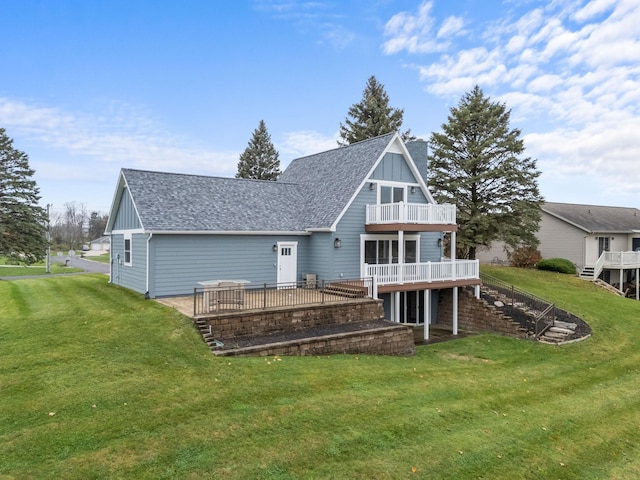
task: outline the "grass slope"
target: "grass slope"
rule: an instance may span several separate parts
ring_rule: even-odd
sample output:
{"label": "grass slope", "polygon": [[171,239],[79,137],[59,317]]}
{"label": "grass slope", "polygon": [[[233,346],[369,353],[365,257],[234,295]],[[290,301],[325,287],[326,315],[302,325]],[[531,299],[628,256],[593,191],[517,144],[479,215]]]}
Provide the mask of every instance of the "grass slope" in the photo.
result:
{"label": "grass slope", "polygon": [[186,317],[141,296],[106,283],[104,275],[0,281],[0,478],[136,478],[295,479],[500,478],[567,479],[636,478],[640,477],[639,302],[613,296],[571,276],[513,269],[486,269],[490,273],[551,300],[586,319],[594,329],[593,339],[559,348],[487,334],[419,348],[415,358],[352,356],[217,359],[209,352]]}

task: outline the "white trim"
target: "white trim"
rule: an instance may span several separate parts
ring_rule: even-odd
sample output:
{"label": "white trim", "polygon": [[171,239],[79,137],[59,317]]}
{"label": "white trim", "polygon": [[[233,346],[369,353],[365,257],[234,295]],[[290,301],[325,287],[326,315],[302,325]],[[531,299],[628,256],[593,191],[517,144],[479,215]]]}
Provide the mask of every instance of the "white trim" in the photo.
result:
{"label": "white trim", "polygon": [[[124,238],[123,239],[123,266],[131,266],[133,262],[133,248],[132,233],[128,232],[123,234]],[[127,257],[126,253],[127,253],[126,245],[127,239],[129,242],[129,260],[127,263]]]}
{"label": "white trim", "polygon": [[142,229],[124,229],[120,230],[115,230],[111,232],[111,235],[126,234],[142,234],[147,233]]}
{"label": "white trim", "polygon": [[[277,242],[277,255],[276,280],[277,284],[287,283],[291,283],[295,284],[297,281],[297,269],[298,265],[297,260],[297,251],[298,241],[283,241],[281,242]],[[287,278],[283,279],[281,275],[281,261],[282,257],[281,252],[282,248],[287,248],[287,247],[291,248],[291,253],[290,257],[293,262],[294,271],[293,272],[293,281]]]}
{"label": "white trim", "polygon": [[225,235],[248,236],[308,236],[313,233],[309,231],[299,232],[290,232],[284,231],[280,232],[270,231],[213,231],[215,230],[207,231],[190,231],[152,230],[136,229],[134,230],[114,230],[112,234],[121,234],[125,232],[142,233],[146,233],[158,235]]}
{"label": "white trim", "polygon": [[355,199],[369,182],[379,183],[381,180],[371,178],[371,176],[382,160],[387,153],[398,153],[403,155],[414,177],[418,182],[417,184],[401,183],[406,186],[417,185],[423,192],[428,203],[436,203],[428,189],[427,185],[419,171],[414,161],[401,138],[397,131],[391,138],[389,142],[370,170],[358,186],[349,200],[334,222],[331,226],[332,231],[336,230],[338,224],[351,206]]}
{"label": "white trim", "polygon": [[[394,240],[399,241],[398,234],[360,234],[360,259],[361,277],[366,277],[365,260],[365,242],[375,240]],[[404,242],[411,241],[416,241],[416,263],[420,263],[420,247],[421,235],[417,234],[405,234],[403,240]],[[404,260],[399,263],[405,263]]]}
{"label": "white trim", "polygon": [[[123,169],[120,170],[120,175],[109,212],[109,216],[105,230],[105,233],[110,232],[116,219],[116,213],[114,210],[117,201],[118,207],[120,206],[122,197],[125,189],[130,192],[127,181],[124,175]],[[139,214],[137,207],[133,198],[129,192],[132,205],[139,223],[144,230],[144,225]]]}

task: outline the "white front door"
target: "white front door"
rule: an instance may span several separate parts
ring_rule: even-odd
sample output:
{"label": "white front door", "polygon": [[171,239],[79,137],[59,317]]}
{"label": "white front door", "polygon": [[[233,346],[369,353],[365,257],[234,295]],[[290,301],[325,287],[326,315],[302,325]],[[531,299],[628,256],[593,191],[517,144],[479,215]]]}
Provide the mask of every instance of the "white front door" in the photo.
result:
{"label": "white front door", "polygon": [[278,242],[277,277],[277,283],[280,284],[295,283],[297,280],[297,242]]}

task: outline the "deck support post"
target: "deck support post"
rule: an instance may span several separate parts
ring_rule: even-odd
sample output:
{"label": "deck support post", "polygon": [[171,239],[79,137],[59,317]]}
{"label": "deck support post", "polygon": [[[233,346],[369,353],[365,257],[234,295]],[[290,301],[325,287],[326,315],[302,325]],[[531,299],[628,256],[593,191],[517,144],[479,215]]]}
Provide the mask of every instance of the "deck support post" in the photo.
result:
{"label": "deck support post", "polygon": [[424,310],[423,314],[424,320],[423,318],[424,330],[424,340],[429,340],[429,324],[431,316],[431,290],[424,290]]}
{"label": "deck support post", "polygon": [[395,323],[400,323],[400,293],[399,291],[394,293],[394,317],[393,321],[397,322]]}
{"label": "deck support post", "polygon": [[458,287],[453,287],[453,302],[452,309],[453,313],[452,326],[452,330],[453,335],[458,335]]}
{"label": "deck support post", "polygon": [[619,290],[621,294],[624,294],[624,269],[621,268],[619,272]]}

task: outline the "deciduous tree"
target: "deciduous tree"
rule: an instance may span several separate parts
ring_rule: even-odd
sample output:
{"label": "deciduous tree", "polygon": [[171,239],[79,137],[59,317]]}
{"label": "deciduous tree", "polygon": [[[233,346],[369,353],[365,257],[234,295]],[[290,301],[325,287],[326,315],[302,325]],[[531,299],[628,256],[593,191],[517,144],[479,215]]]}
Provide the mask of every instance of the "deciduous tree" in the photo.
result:
{"label": "deciduous tree", "polygon": [[264,120],[260,120],[258,128],[254,131],[246,149],[240,156],[236,178],[256,179],[265,180],[276,180],[281,173],[280,168],[279,154],[272,142]]}
{"label": "deciduous tree", "polygon": [[29,158],[25,153],[13,147],[13,141],[6,133],[5,129],[0,128],[0,254],[17,259],[28,264],[40,260],[45,256],[47,243],[45,236],[47,217],[45,210],[37,204],[40,199],[39,192],[36,182],[32,178],[35,172],[29,165]]}
{"label": "deciduous tree", "polygon": [[[404,110],[390,107],[389,102],[389,97],[385,90],[384,85],[378,82],[375,76],[371,76],[368,80],[360,102],[352,105],[349,109],[345,124],[340,124],[340,136],[342,140],[337,141],[340,147],[392,132],[399,131],[402,125]],[[401,135],[405,141],[415,139],[408,130]]]}
{"label": "deciduous tree", "polygon": [[457,236],[458,257],[474,259],[478,247],[488,246],[495,241],[503,241],[513,249],[522,246],[535,247],[538,243],[536,236],[540,219],[540,205],[543,200],[539,192],[537,180],[540,174],[536,166],[536,160],[524,156],[525,149],[520,130],[510,128],[510,112],[503,103],[493,102],[476,86],[463,96],[457,107],[451,108],[447,123],[442,125],[442,133],[431,133],[430,144],[429,182],[437,202],[456,204],[459,230]]}

